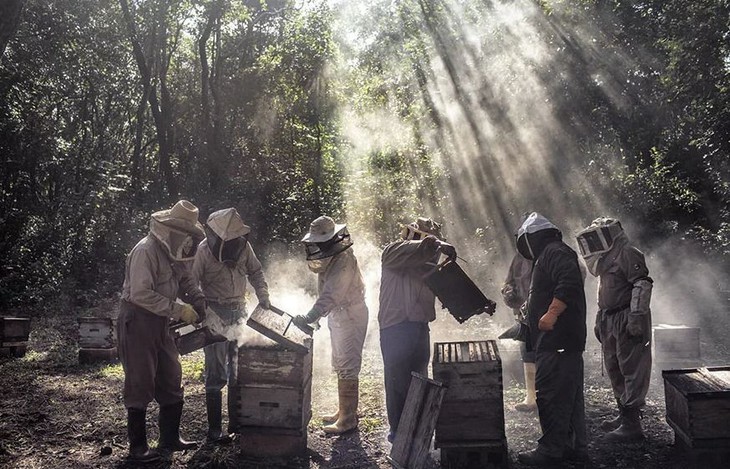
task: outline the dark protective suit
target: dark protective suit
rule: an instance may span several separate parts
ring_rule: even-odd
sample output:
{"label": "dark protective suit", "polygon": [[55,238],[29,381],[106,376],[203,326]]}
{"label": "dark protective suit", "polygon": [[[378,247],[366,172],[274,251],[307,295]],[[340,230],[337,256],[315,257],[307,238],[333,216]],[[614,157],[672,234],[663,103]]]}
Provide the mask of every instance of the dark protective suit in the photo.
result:
{"label": "dark protective suit", "polygon": [[[586,339],[586,305],[583,280],[576,253],[561,240],[560,232],[555,228],[524,235],[532,238],[531,251],[536,256],[527,307],[530,338],[527,346],[536,352],[536,384],[539,419],[543,435],[538,441],[538,452],[553,458],[562,458],[568,450],[584,452],[587,446],[585,425],[583,355]],[[547,311],[554,298],[568,305],[560,314],[552,331],[540,331],[538,327],[539,320]]]}

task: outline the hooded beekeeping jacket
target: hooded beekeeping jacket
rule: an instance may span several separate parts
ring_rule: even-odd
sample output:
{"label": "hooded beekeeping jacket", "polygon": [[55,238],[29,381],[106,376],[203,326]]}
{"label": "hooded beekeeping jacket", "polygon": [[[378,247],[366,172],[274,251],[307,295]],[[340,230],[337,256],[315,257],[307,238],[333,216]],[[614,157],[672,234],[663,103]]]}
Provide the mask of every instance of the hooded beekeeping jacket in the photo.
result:
{"label": "hooded beekeeping jacket", "polygon": [[200,299],[203,295],[191,275],[190,268],[190,262],[172,261],[161,242],[152,235],[148,235],[137,243],[126,259],[125,277],[122,292],[122,299],[141,307],[150,312],[160,316],[167,316],[179,320],[182,306],[174,301],[180,293],[185,293],[193,301]]}
{"label": "hooded beekeeping jacket", "polygon": [[625,307],[629,307],[635,282],[644,279],[651,281],[643,253],[629,244],[628,239],[623,232],[622,235],[616,238],[612,247],[599,262],[602,268],[599,278],[598,303],[600,309],[604,311]]}
{"label": "hooded beekeeping jacket", "polygon": [[406,321],[421,322],[427,323],[435,320],[435,295],[428,287],[423,280],[423,276],[435,267],[427,263],[435,263],[438,255],[436,244],[423,244],[423,240],[400,240],[387,245],[381,256],[382,270],[380,293],[380,301],[378,317],[380,330]]}
{"label": "hooded beekeeping jacket", "polygon": [[[562,241],[560,231],[550,221],[538,214],[534,214],[527,219],[518,232],[518,246],[523,235],[534,261],[530,290],[527,302],[528,320],[532,350],[537,352],[576,351],[584,352],[586,339],[586,305],[583,280],[576,253]],[[568,305],[560,315],[552,331],[541,331],[538,327],[539,320],[548,310],[554,297]]]}
{"label": "hooded beekeeping jacket", "polygon": [[[211,250],[210,240],[206,238],[198,247],[193,265],[193,277],[199,282],[207,301],[224,305],[241,305],[245,302],[247,278],[256,293],[256,297],[261,301],[269,297],[269,290],[260,261],[254,252],[251,243],[247,242],[235,261],[226,263],[220,261]],[[246,226],[236,210],[231,208],[217,211],[208,216],[208,226],[223,243],[238,238],[249,233],[250,228]]]}
{"label": "hooded beekeeping jacket", "polygon": [[331,257],[325,271],[318,273],[318,288],[319,296],[312,307],[320,313],[328,314],[351,305],[364,304],[364,284],[357,260],[351,248],[349,248]]}

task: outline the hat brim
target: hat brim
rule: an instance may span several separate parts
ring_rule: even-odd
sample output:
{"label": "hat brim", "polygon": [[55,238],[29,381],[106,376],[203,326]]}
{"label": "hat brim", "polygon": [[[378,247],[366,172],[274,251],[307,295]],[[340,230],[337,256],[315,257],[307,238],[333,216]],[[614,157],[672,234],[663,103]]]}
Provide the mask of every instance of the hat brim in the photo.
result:
{"label": "hat brim", "polygon": [[151,215],[155,220],[162,224],[188,233],[194,236],[204,237],[205,233],[202,225],[198,220],[194,224],[187,220],[171,216],[171,210],[161,210],[163,211],[156,212]]}
{"label": "hat brim", "polygon": [[311,243],[315,243],[324,242],[329,240],[333,238],[335,234],[339,232],[346,227],[346,224],[335,224],[334,229],[330,232],[323,234],[317,235],[313,235],[308,232],[301,240],[301,242]]}

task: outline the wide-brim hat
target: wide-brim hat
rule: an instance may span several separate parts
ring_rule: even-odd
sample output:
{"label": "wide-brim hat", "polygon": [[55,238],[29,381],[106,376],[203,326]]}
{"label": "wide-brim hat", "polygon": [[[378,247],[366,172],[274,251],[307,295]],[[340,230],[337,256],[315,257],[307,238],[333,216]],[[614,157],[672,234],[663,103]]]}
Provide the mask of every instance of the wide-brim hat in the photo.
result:
{"label": "wide-brim hat", "polygon": [[227,208],[211,213],[208,218],[207,224],[210,228],[223,242],[244,236],[251,232],[251,228],[247,225],[244,222],[235,208]]}
{"label": "wide-brim hat", "polygon": [[310,243],[315,243],[324,242],[330,240],[339,232],[346,228],[346,224],[337,224],[331,217],[325,216],[321,216],[311,222],[309,232],[302,238],[301,242]]}
{"label": "wide-brim hat", "polygon": [[189,233],[191,235],[202,238],[205,234],[202,224],[198,221],[199,211],[195,205],[186,200],[180,200],[170,209],[154,212],[151,216],[152,219],[166,226]]}

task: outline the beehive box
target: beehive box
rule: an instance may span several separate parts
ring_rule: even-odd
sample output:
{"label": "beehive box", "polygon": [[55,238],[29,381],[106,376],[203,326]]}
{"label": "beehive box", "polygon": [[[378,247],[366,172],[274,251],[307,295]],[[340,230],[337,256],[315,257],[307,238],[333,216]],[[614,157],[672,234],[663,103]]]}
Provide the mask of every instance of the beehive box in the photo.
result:
{"label": "beehive box", "polygon": [[654,356],[657,361],[662,362],[680,360],[691,360],[700,358],[700,328],[683,325],[658,324],[653,327],[653,336]]}
{"label": "beehive box", "polygon": [[29,337],[31,324],[29,318],[5,317],[0,318],[0,356],[7,356],[20,357],[25,354]]}
{"label": "beehive box", "polygon": [[116,318],[103,318],[85,317],[79,319],[79,348],[96,348],[107,349],[116,347]]}
{"label": "beehive box", "polygon": [[662,371],[664,381],[667,423],[674,429],[675,439],[690,448],[712,448],[721,449],[730,447],[730,366],[671,370]]}
{"label": "beehive box", "polygon": [[[312,415],[311,404],[312,352],[304,354],[288,350],[278,344],[267,346],[243,346],[239,348],[238,359],[236,422],[241,427],[261,427],[271,429],[288,429],[306,433],[306,428]],[[311,338],[307,343],[311,351]]]}
{"label": "beehive box", "polygon": [[443,343],[435,343],[432,367],[435,380],[441,382],[448,387],[444,397],[436,427],[436,447],[456,446],[482,444],[486,445],[505,444],[505,431],[501,359],[495,340]]}

